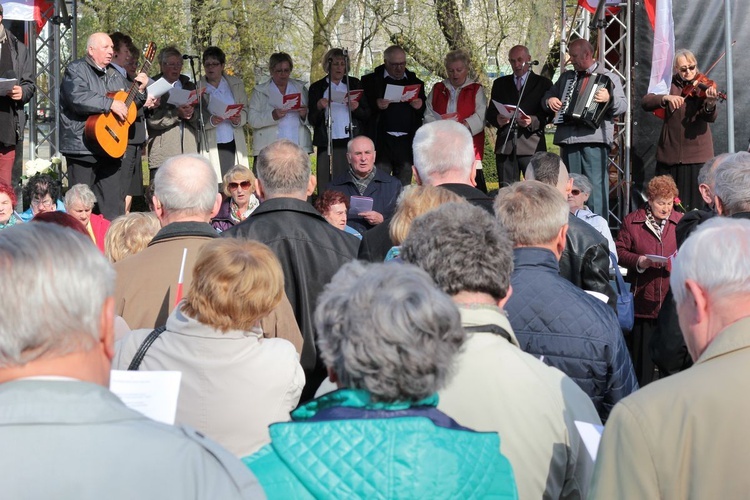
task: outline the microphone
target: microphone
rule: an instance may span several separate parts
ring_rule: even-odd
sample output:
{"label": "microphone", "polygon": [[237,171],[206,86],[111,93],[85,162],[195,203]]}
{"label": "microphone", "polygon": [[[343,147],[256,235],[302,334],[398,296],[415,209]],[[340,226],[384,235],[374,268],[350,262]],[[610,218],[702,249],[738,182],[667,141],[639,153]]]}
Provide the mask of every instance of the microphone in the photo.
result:
{"label": "microphone", "polygon": [[186,54],[182,56],[183,61],[184,60],[193,59],[200,59],[200,56],[196,55],[190,55]]}
{"label": "microphone", "polygon": [[540,64],[541,63],[537,60],[534,60],[527,63],[528,66],[535,66]]}

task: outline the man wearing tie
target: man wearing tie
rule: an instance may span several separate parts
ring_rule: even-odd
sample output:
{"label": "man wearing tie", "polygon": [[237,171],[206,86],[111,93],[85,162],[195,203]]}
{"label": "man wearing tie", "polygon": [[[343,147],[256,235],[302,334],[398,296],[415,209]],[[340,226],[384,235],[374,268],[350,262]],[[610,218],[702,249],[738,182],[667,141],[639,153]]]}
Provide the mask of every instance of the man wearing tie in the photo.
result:
{"label": "man wearing tie", "polygon": [[[546,143],[544,137],[544,128],[550,117],[543,108],[541,102],[542,97],[553,84],[549,79],[535,74],[531,71],[531,58],[528,48],[518,44],[509,50],[509,61],[514,74],[501,77],[495,80],[492,87],[491,98],[486,115],[487,124],[499,128],[495,147],[497,172],[500,186],[507,185],[520,179],[520,172],[524,172],[533,154],[538,151],[546,151]],[[524,114],[518,113],[513,133],[507,137],[511,130],[510,119],[499,113],[495,102],[508,105],[515,105],[518,101],[523,90],[520,107]]]}

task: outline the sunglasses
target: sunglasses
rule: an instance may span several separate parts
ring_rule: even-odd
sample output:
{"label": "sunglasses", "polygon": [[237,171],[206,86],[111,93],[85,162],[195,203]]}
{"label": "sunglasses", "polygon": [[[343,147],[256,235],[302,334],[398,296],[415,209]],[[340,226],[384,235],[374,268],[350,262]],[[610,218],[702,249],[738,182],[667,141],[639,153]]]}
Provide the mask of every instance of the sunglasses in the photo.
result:
{"label": "sunglasses", "polygon": [[680,67],[679,70],[681,72],[692,71],[696,69],[696,65],[690,65],[686,67]]}
{"label": "sunglasses", "polygon": [[581,194],[583,192],[577,189],[573,189],[572,188],[571,193],[573,196],[577,196]]}
{"label": "sunglasses", "polygon": [[231,182],[227,184],[228,189],[231,191],[235,190],[239,187],[240,187],[245,190],[249,189],[251,186],[251,182],[249,181],[242,181],[238,183],[236,182]]}

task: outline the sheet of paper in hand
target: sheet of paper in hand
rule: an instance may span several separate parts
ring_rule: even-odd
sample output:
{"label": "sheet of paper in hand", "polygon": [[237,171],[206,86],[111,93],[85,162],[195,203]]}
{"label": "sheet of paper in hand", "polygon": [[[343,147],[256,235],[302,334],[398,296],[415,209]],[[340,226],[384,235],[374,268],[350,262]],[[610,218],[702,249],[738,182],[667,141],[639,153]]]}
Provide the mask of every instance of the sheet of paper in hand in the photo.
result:
{"label": "sheet of paper in hand", "polygon": [[178,371],[134,371],[112,370],[110,378],[110,390],[121,399],[126,406],[141,413],[150,418],[163,423],[174,425],[182,373]]}
{"label": "sheet of paper in hand", "polygon": [[352,102],[359,102],[361,99],[363,94],[363,90],[359,89],[355,89],[348,92],[349,101]]}
{"label": "sheet of paper in hand", "polygon": [[284,95],[281,109],[289,111],[298,110],[302,107],[301,94],[299,93]]}
{"label": "sheet of paper in hand", "polygon": [[228,104],[215,96],[211,96],[209,102],[208,110],[211,115],[224,119],[230,118],[241,112],[243,108],[243,104]]}
{"label": "sheet of paper in hand", "polygon": [[403,86],[388,84],[385,91],[384,98],[385,99],[392,102],[408,102],[417,99],[419,96],[419,92],[421,88],[421,84],[416,84]]}
{"label": "sheet of paper in hand", "polygon": [[[497,101],[493,100],[493,103],[496,107],[500,115],[507,119],[511,119],[516,108],[516,105],[502,104]],[[519,106],[517,117],[519,118],[528,119],[530,118]]]}
{"label": "sheet of paper in hand", "polygon": [[18,79],[12,79],[0,78],[0,96],[4,96],[8,94],[18,83]]}
{"label": "sheet of paper in hand", "polygon": [[373,198],[369,197],[359,196],[350,196],[350,206],[349,210],[348,215],[352,215],[356,216],[360,213],[371,211],[373,207]]}
{"label": "sheet of paper in hand", "polygon": [[171,84],[163,77],[158,80],[154,82],[149,84],[147,88],[148,96],[156,98],[160,97],[168,92],[173,89],[173,84]]}
{"label": "sheet of paper in hand", "polygon": [[176,89],[174,88],[169,91],[168,103],[176,106],[180,106],[188,104],[192,105],[197,104],[198,100],[198,94],[196,90]]}

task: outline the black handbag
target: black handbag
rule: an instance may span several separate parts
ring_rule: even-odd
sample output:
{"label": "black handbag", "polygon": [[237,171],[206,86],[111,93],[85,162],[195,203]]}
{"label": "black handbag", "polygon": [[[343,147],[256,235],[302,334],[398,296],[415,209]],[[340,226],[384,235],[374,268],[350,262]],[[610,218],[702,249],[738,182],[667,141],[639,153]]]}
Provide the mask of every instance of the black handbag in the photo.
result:
{"label": "black handbag", "polygon": [[614,254],[610,253],[610,259],[614,269],[615,279],[610,282],[617,295],[617,314],[619,323],[623,331],[631,331],[634,325],[634,299],[633,294],[630,289],[630,284],[625,282],[615,259]]}

